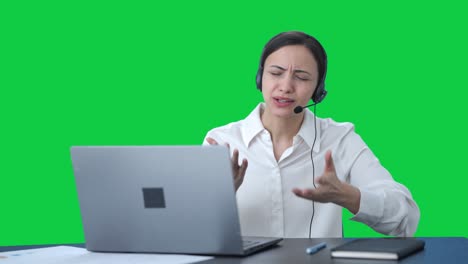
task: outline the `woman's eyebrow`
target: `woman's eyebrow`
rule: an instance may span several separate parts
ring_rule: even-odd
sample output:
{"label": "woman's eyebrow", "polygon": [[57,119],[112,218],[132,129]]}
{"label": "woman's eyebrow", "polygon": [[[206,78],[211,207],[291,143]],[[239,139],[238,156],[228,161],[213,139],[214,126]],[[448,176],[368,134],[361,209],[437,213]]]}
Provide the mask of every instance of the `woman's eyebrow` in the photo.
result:
{"label": "woman's eyebrow", "polygon": [[[271,65],[270,68],[276,68],[281,70],[286,71],[287,69],[277,65]],[[297,73],[305,73],[309,75],[312,75],[308,72],[300,69],[295,69],[294,72]]]}
{"label": "woman's eyebrow", "polygon": [[269,67],[277,68],[284,71],[287,69],[277,65],[272,65]]}
{"label": "woman's eyebrow", "polygon": [[297,69],[295,70],[294,71],[294,72],[299,73],[305,73],[309,75],[312,75],[308,72],[303,70]]}

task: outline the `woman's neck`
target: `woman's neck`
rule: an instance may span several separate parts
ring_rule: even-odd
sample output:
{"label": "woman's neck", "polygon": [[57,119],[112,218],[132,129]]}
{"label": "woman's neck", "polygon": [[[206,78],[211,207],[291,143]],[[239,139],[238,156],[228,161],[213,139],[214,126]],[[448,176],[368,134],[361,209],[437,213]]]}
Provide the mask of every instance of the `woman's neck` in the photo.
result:
{"label": "woman's neck", "polygon": [[302,122],[304,118],[304,113],[298,114],[296,116],[286,117],[280,117],[271,115],[266,109],[262,110],[261,119],[264,127],[270,132],[273,142],[285,141],[292,142],[294,136],[299,132]]}

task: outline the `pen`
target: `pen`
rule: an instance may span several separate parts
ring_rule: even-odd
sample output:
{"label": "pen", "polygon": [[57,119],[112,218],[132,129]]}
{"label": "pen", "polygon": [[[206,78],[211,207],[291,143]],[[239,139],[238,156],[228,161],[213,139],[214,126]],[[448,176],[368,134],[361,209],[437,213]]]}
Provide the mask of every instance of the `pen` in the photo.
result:
{"label": "pen", "polygon": [[326,247],[326,243],[325,242],[321,242],[323,243],[320,243],[314,246],[306,248],[306,253],[309,254],[314,254],[322,249]]}

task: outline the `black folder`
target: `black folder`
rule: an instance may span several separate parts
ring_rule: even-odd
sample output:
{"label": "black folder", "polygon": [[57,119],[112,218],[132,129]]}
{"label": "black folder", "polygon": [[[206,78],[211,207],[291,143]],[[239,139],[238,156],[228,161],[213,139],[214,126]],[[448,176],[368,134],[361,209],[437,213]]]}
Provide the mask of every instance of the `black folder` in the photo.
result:
{"label": "black folder", "polygon": [[396,260],[401,259],[418,251],[424,249],[425,242],[424,241],[412,238],[376,238],[374,239],[357,239],[331,249],[331,256],[335,258],[347,258],[370,259],[377,259]]}

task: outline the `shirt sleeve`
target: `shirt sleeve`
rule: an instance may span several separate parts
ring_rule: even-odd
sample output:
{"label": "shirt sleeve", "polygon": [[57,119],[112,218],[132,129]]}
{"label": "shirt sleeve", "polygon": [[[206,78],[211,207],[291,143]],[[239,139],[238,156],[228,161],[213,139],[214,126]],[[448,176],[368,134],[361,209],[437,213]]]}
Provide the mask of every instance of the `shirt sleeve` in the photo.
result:
{"label": "shirt sleeve", "polygon": [[351,220],[361,222],[367,225],[376,231],[383,234],[402,237],[413,236],[417,228],[420,216],[420,211],[411,194],[407,188],[394,180],[388,171],[381,165],[379,161],[368,147],[363,141],[360,136],[355,133],[353,126],[339,143],[338,147],[337,160],[343,160],[348,174],[348,182],[360,190],[361,196],[359,212],[351,218]]}
{"label": "shirt sleeve", "polygon": [[217,141],[219,145],[221,145],[225,144],[225,140],[222,137],[220,132],[216,129],[211,129],[204,138],[202,145],[204,146],[208,146],[210,145],[207,140],[208,137],[210,137]]}
{"label": "shirt sleeve", "polygon": [[202,144],[203,146],[207,146],[210,145],[207,140],[208,134],[204,137]]}

